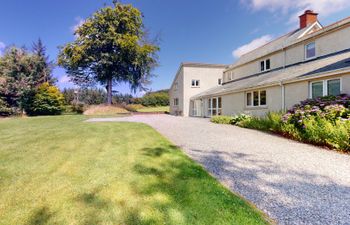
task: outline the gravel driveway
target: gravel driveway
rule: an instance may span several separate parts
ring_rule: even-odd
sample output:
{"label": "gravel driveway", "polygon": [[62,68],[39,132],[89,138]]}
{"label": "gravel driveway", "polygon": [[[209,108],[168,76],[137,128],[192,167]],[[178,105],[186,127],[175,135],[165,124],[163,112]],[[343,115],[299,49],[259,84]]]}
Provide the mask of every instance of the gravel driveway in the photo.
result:
{"label": "gravel driveway", "polygon": [[192,158],[200,163],[212,174],[231,190],[240,194],[260,208],[280,224],[320,224],[324,225],[337,224],[345,224],[350,225],[350,156],[308,145],[295,142],[276,136],[256,131],[228,125],[219,125],[211,123],[207,119],[197,118],[185,118],[166,115],[142,115],[130,117],[107,119],[92,119],[88,121],[120,121],[143,122],[153,127],[181,148]]}

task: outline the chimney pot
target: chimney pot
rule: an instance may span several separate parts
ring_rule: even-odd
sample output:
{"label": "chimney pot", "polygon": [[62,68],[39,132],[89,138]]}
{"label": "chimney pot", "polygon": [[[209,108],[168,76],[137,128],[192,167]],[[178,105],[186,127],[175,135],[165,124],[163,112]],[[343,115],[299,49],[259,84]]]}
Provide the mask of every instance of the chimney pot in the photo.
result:
{"label": "chimney pot", "polygon": [[318,20],[317,18],[318,14],[319,13],[315,13],[311,10],[306,10],[300,17],[299,15],[300,23],[300,29],[302,29],[306,27],[311,24],[312,24]]}

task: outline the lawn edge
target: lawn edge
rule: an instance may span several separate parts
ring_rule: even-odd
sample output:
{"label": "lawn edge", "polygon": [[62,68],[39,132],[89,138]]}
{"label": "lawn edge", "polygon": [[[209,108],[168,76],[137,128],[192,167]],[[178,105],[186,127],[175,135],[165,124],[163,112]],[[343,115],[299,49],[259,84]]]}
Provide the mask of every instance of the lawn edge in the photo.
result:
{"label": "lawn edge", "polygon": [[[121,121],[127,123],[132,123],[145,125],[147,126],[156,132],[162,137],[170,144],[174,146],[185,155],[185,157],[189,159],[192,162],[199,166],[211,177],[216,181],[217,181],[220,186],[225,189],[232,194],[237,196],[260,215],[261,215],[264,220],[268,223],[272,225],[277,225],[277,222],[261,209],[257,207],[254,203],[250,201],[240,194],[235,191],[233,191],[226,185],[216,178],[214,174],[207,170],[206,167],[199,162],[197,161],[189,155],[187,153],[184,149],[179,146],[175,144],[165,136],[162,134],[156,129],[149,125],[145,123],[139,122],[137,122]],[[119,120],[118,122],[115,123],[119,123]]]}

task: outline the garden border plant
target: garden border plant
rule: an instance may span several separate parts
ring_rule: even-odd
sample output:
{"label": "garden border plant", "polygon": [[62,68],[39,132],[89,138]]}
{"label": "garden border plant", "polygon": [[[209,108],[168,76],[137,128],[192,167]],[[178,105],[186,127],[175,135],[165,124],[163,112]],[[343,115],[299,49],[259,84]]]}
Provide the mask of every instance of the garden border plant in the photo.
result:
{"label": "garden border plant", "polygon": [[243,114],[234,117],[226,116],[217,116],[212,118],[211,121],[215,123],[221,123],[237,125],[241,127],[261,130],[274,133],[299,141],[338,150],[345,152],[350,152],[350,96],[345,94],[337,96],[327,96],[314,99],[308,99],[295,105],[285,113],[281,112],[269,112],[264,118],[252,117]]}

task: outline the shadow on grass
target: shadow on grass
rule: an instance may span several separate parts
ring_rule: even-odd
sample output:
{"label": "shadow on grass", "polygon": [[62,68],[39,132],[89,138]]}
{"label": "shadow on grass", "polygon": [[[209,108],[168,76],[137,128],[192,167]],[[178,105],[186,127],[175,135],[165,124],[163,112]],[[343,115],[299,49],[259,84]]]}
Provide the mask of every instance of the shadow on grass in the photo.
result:
{"label": "shadow on grass", "polygon": [[99,218],[103,212],[109,210],[107,210],[111,203],[108,201],[103,199],[98,196],[98,190],[95,190],[89,193],[84,193],[80,195],[76,198],[76,201],[83,204],[88,210],[86,210],[86,212],[84,216],[83,225],[95,225],[102,224],[103,220]]}
{"label": "shadow on grass", "polygon": [[[159,216],[166,224],[231,224],[239,222],[243,224],[264,224],[265,222],[261,215],[254,211],[247,203],[219,185],[202,167],[183,155],[181,151],[175,146],[171,145],[165,147],[147,148],[142,149],[142,155],[146,156],[148,160],[143,160],[142,163],[137,164],[133,167],[135,172],[139,174],[143,180],[152,180],[149,182],[137,183],[134,187],[136,193],[151,200],[147,204],[159,212]],[[162,201],[156,198],[152,199],[155,196],[161,196],[167,200]],[[136,224],[149,224],[141,220]],[[141,218],[134,214],[133,214],[137,218]],[[140,213],[136,211],[133,213]]]}
{"label": "shadow on grass", "polygon": [[35,211],[28,225],[42,225],[49,224],[49,222],[50,218],[55,214],[51,212],[50,212],[49,208],[45,206],[40,208]]}
{"label": "shadow on grass", "polygon": [[168,148],[161,147],[151,148],[146,148],[142,149],[143,153],[143,155],[151,157],[160,157],[164,154],[170,153],[171,151],[175,151],[177,150],[177,146],[171,145],[169,145]]}
{"label": "shadow on grass", "polygon": [[[115,203],[108,200],[102,199],[99,195],[100,190],[95,190],[89,193],[84,193],[80,195],[75,200],[83,204],[86,208],[83,222],[80,224],[85,225],[97,225],[101,224],[102,225],[106,223],[106,221],[110,221],[113,225],[117,219],[121,220],[121,218],[115,218],[114,212],[115,208],[114,209]],[[118,206],[124,206],[119,210],[123,210],[123,218],[124,222],[120,224],[127,225],[148,225],[155,224],[151,221],[146,221],[141,219],[139,211],[137,208],[132,208],[128,207],[127,202],[120,202]]]}
{"label": "shadow on grass", "polygon": [[78,201],[85,204],[87,206],[88,206],[96,208],[101,209],[108,207],[108,202],[102,199],[97,196],[97,192],[94,192],[90,193],[86,193],[82,194],[77,197],[77,201]]}

